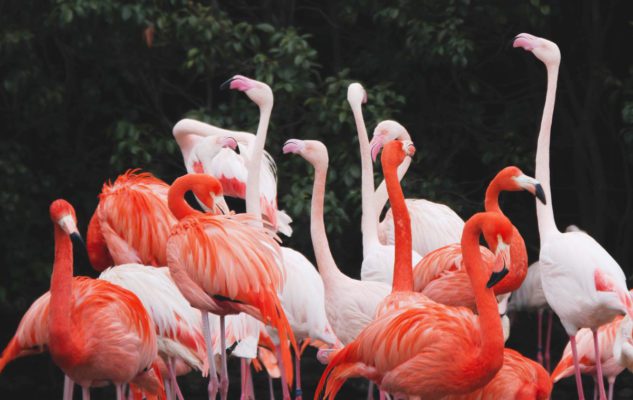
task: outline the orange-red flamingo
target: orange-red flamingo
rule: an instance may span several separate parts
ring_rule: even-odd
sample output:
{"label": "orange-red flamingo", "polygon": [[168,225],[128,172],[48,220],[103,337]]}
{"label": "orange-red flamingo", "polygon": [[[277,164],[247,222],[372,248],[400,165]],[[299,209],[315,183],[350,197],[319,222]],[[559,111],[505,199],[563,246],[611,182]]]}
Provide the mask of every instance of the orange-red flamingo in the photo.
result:
{"label": "orange-red flamingo", "polygon": [[478,213],[466,222],[462,239],[466,267],[474,289],[479,315],[463,307],[453,307],[431,302],[418,307],[406,307],[387,312],[368,325],[354,341],[336,354],[331,360],[322,377],[316,392],[318,396],[325,386],[325,398],[334,397],[346,379],[356,376],[362,376],[375,381],[381,389],[398,396],[429,399],[438,399],[451,394],[466,394],[483,386],[492,379],[502,366],[503,356],[503,334],[494,293],[490,287],[501,277],[497,272],[490,276],[484,267],[479,248],[479,237],[482,232],[488,242],[500,251],[511,241],[512,225],[505,217],[497,213]]}
{"label": "orange-red flamingo", "polygon": [[151,319],[138,298],[132,292],[102,280],[85,279],[82,290],[76,287],[73,280],[73,262],[71,236],[78,236],[75,213],[71,205],[64,200],[55,200],[50,207],[50,215],[54,224],[55,242],[55,258],[51,283],[49,310],[49,350],[54,361],[70,379],[82,386],[85,398],[89,397],[88,388],[110,382],[115,383],[118,400],[123,399],[123,385],[128,382],[148,380],[153,362],[157,355],[156,338]]}
{"label": "orange-red flamingo", "polygon": [[541,182],[545,195],[549,200],[547,205],[536,203],[539,233],[541,244],[539,261],[542,265],[541,279],[545,296],[550,306],[559,317],[570,339],[571,348],[575,366],[577,390],[580,399],[584,399],[575,335],[582,328],[590,328],[593,332],[594,345],[600,398],[605,399],[606,395],[602,378],[602,370],[597,331],[600,326],[610,322],[617,315],[628,314],[633,316],[633,301],[626,287],[626,278],[620,266],[600,244],[584,232],[560,232],[556,226],[551,197],[549,165],[549,149],[558,73],[561,57],[558,45],[548,40],[523,33],[516,37],[513,45],[531,52],[544,63],[547,71],[547,88],[536,153],[536,178]]}
{"label": "orange-red flamingo", "polygon": [[[465,306],[474,310],[475,306],[474,296],[463,263],[461,245],[456,243],[436,250],[428,254],[414,268],[414,288],[434,300],[441,303],[454,306]],[[533,194],[541,201],[545,201],[540,184],[533,178],[526,176],[518,167],[510,166],[501,170],[490,183],[486,192],[485,204],[487,212],[495,212],[503,215],[498,203],[498,196],[501,191],[518,191],[525,190]],[[514,233],[510,251],[511,266],[508,275],[501,280],[495,287],[495,293],[499,295],[508,293],[519,288],[527,272],[527,255],[525,245],[517,229],[513,226]],[[490,260],[492,256],[488,250],[482,247],[483,257]]]}
{"label": "orange-red flamingo", "polygon": [[[226,399],[228,388],[228,377],[226,364],[225,327],[225,315],[245,312],[276,328],[280,338],[283,360],[287,365],[291,365],[288,342],[296,349],[294,337],[277,296],[283,282],[280,261],[279,246],[272,234],[260,225],[256,217],[248,214],[225,216],[200,213],[187,204],[184,198],[185,193],[190,190],[212,210],[214,205],[213,197],[222,194],[221,185],[217,179],[204,174],[189,174],[175,180],[168,193],[169,208],[179,221],[172,231],[167,243],[168,264],[173,278],[182,293],[192,306],[202,311],[203,327],[208,326],[207,311],[220,316],[222,366],[220,386],[222,399]],[[209,360],[211,381],[209,389],[212,396],[218,391],[213,359],[209,351],[210,334],[205,331]],[[287,378],[292,381],[292,369],[286,369]]]}

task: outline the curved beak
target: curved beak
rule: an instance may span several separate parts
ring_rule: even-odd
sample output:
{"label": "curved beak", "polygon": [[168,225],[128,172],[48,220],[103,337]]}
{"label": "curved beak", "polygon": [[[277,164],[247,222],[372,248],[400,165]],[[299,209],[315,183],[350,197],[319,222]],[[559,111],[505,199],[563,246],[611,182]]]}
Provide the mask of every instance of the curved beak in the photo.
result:
{"label": "curved beak", "polygon": [[381,136],[374,136],[371,141],[370,144],[370,149],[371,155],[373,162],[375,162],[380,151],[384,144],[384,138]]}
{"label": "curved beak", "polygon": [[495,253],[495,257],[497,260],[501,258],[503,265],[502,269],[498,271],[493,271],[486,285],[487,288],[491,288],[502,280],[509,272],[508,266],[510,263],[510,252],[509,254],[510,246],[499,240]]}
{"label": "curved beak", "polygon": [[523,174],[514,178],[521,188],[533,194],[542,204],[546,204],[546,197],[542,186],[538,180],[529,176]]}
{"label": "curved beak", "polygon": [[236,139],[232,137],[225,137],[220,140],[220,144],[222,148],[229,148],[233,150],[237,148],[238,143]]}
{"label": "curved beak", "polygon": [[82,237],[77,228],[76,223],[73,217],[69,214],[59,219],[58,223],[62,230],[69,235],[72,239],[77,241],[85,247],[85,243]]}
{"label": "curved beak", "polygon": [[234,77],[231,78],[224,82],[220,85],[220,89],[223,90],[229,89],[230,87],[231,82],[236,78]]}
{"label": "curved beak", "polygon": [[546,197],[543,189],[540,183],[539,183],[535,185],[535,192],[534,194],[537,199],[541,201],[541,203],[545,205],[546,203]]}
{"label": "curved beak", "polygon": [[224,215],[229,215],[230,213],[230,209],[223,195],[218,195],[214,197],[214,205],[216,209],[216,214],[218,214],[218,212]]}

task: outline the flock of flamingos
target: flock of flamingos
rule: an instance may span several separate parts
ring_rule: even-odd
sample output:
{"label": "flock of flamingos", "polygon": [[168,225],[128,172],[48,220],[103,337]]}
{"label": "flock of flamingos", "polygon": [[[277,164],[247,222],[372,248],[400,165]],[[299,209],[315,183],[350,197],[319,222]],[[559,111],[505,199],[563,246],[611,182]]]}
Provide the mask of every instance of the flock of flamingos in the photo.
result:
{"label": "flock of flamingos", "polygon": [[[581,372],[595,376],[594,396],[607,399],[603,377],[608,377],[608,399],[612,398],[615,377],[626,368],[633,368],[633,303],[620,266],[592,237],[577,229],[557,230],[550,191],[549,147],[560,54],[555,43],[527,34],[519,34],[513,44],[533,53],[547,68],[547,90],[536,154],[535,179],[513,166],[502,169],[487,187],[484,211],[464,221],[447,206],[420,199],[405,199],[399,182],[409,166],[415,149],[407,130],[395,121],[379,122],[369,143],[361,108],[367,97],[360,83],[350,84],[347,95],[357,126],[362,166],[362,214],[363,258],[360,280],[349,278],[340,271],[330,251],[323,216],[328,157],[326,146],[316,140],[287,140],[282,152],[300,155],[315,168],[310,227],[317,268],[301,253],[281,245],[277,232],[291,235],[290,218],[277,208],[275,164],[264,148],[273,102],[272,90],[265,84],[237,74],[223,85],[243,92],[260,108],[260,119],[256,135],[222,129],[186,118],[172,129],[189,172],[169,185],[147,173],[131,170],[103,186],[98,205],[90,221],[85,244],[92,266],[101,273],[100,278],[73,277],[73,243],[82,243],[73,207],[66,200],[55,200],[49,207],[54,229],[55,255],[50,290],[37,299],[25,314],[0,360],[0,372],[13,359],[47,350],[65,374],[64,400],[72,399],[75,383],[81,386],[84,399],[89,399],[91,387],[115,384],[117,399],[183,399],[176,377],[195,370],[209,377],[208,399],[228,396],[227,347],[241,362],[241,398],[253,399],[252,368],[267,370],[272,398],[272,378],[281,378],[285,399],[296,381],[295,398],[301,399],[300,355],[307,344],[318,347],[318,359],[327,365],[314,397],[334,398],[346,379],[359,376],[370,380],[370,398],[376,385],[382,399],[549,399],[555,381],[575,374],[579,399],[584,399]],[[504,346],[509,327],[505,314],[507,307],[539,310],[539,350],[542,344],[541,323],[544,310],[556,312],[571,339],[560,361],[550,376],[548,351],[535,362]],[[535,196],[541,248],[539,261],[529,268],[523,238],[498,206],[500,191],[526,191]],[[230,212],[223,196],[245,198],[246,214]],[[374,192],[373,163],[381,152],[381,165],[385,181]],[[191,190],[205,212],[194,210],[183,197]],[[378,219],[388,199],[391,207],[382,223]],[[479,244],[482,233],[488,248]]]}

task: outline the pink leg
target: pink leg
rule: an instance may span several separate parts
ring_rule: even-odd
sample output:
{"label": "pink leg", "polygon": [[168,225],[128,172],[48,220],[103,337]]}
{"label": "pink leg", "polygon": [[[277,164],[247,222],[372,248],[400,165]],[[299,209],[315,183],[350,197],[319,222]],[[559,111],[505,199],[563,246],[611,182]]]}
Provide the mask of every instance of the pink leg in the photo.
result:
{"label": "pink leg", "polygon": [[251,360],[247,360],[246,363],[247,382],[246,383],[247,387],[247,391],[249,398],[250,399],[254,400],[255,399],[254,388],[251,369],[250,364],[251,364]]}
{"label": "pink leg", "polygon": [[82,387],[82,399],[85,400],[90,400],[90,389],[86,387]]}
{"label": "pink leg", "polygon": [[220,392],[222,400],[227,400],[229,383],[227,364],[226,346],[225,329],[225,317],[221,315],[220,319],[221,339],[221,353],[222,367],[220,381]]}
{"label": "pink leg", "polygon": [[[288,386],[285,375],[285,368],[288,366],[285,366],[282,360],[281,350],[279,345],[278,345],[276,346],[275,346],[277,358],[279,363],[280,372],[281,376],[282,386],[283,399],[286,400],[290,400],[291,398]],[[292,368],[292,366],[289,367]]]}
{"label": "pink leg", "polygon": [[594,346],[596,362],[596,371],[600,396],[600,400],[606,400],[606,394],[604,386],[604,381],[602,372],[602,368],[600,356],[599,346],[597,334],[597,330],[592,329],[594,342]]}
{"label": "pink leg", "polygon": [[205,311],[201,311],[202,318],[203,332],[204,337],[207,350],[207,355],[209,367],[209,373],[208,396],[209,400],[215,400],[217,396],[218,390],[218,382],[213,351],[213,344],[211,338],[208,313]]}
{"label": "pink leg", "polygon": [[[171,389],[171,385],[169,380],[165,380],[164,383],[164,387],[166,396],[166,400],[174,400],[173,397],[174,397],[173,393]],[[128,400],[133,400],[133,398],[131,396],[131,394],[128,394]]]}
{"label": "pink leg", "polygon": [[[295,365],[296,386],[295,393],[295,400],[302,400],[301,375],[300,377],[300,358],[298,354],[296,354]],[[299,348],[301,348],[302,344],[300,341],[298,344]]]}
{"label": "pink leg", "polygon": [[608,393],[608,400],[613,400],[613,392],[614,384],[616,377],[617,376],[612,376],[614,377],[608,377],[608,382],[609,386]]}
{"label": "pink leg", "polygon": [[548,310],[548,323],[546,340],[545,349],[545,357],[546,369],[549,373],[551,369],[550,353],[551,341],[552,328],[553,320],[553,312],[550,310]]}
{"label": "pink leg", "polygon": [[66,400],[71,400],[73,399],[74,387],[74,382],[66,375],[65,374],[64,381],[64,390],[63,399]]}
{"label": "pink leg", "polygon": [[243,400],[247,398],[246,393],[246,386],[245,365],[245,359],[242,358],[240,361],[240,367],[241,387],[241,394],[240,398]]}
{"label": "pink leg", "polygon": [[381,390],[379,392],[379,399],[381,400],[385,400],[387,397],[385,392]]}
{"label": "pink leg", "polygon": [[373,381],[369,381],[368,389],[367,400],[373,400],[374,398],[374,385]]}
{"label": "pink leg", "polygon": [[275,400],[273,384],[273,380],[271,376],[269,374],[268,376],[269,388],[270,400]]}
{"label": "pink leg", "polygon": [[538,325],[537,329],[538,333],[537,342],[537,362],[542,365],[544,365],[543,361],[542,342],[542,324],[543,310],[539,308],[538,313]]}
{"label": "pink leg", "polygon": [[117,400],[124,400],[123,393],[123,385],[115,385],[116,389],[116,396]]}
{"label": "pink leg", "polygon": [[574,362],[575,373],[576,385],[577,385],[578,397],[579,400],[585,400],[584,394],[582,386],[582,382],[580,373],[578,356],[577,353],[576,340],[575,335],[570,336],[570,340]]}
{"label": "pink leg", "polygon": [[175,369],[175,362],[173,358],[170,358],[167,360],[168,372],[170,376],[171,386],[172,393],[169,394],[173,396],[173,392],[175,392],[175,394],[178,400],[184,400],[184,398],[178,385],[177,380]]}
{"label": "pink leg", "polygon": [[597,380],[595,375],[592,375],[593,381],[594,381],[593,400],[598,400],[598,385]]}

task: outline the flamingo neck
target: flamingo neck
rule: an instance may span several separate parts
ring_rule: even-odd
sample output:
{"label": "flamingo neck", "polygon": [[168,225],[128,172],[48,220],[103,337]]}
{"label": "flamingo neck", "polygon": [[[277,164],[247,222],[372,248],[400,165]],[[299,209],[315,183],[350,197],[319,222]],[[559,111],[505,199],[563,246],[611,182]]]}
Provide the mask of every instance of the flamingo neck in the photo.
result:
{"label": "flamingo neck", "polygon": [[186,201],[184,196],[191,187],[191,179],[186,179],[189,178],[195,177],[195,175],[185,175],[175,181],[170,187],[168,194],[168,206],[173,215],[179,220],[191,215],[200,214],[200,212],[192,208]]}
{"label": "flamingo neck", "polygon": [[61,368],[69,367],[82,353],[81,348],[78,343],[77,332],[73,329],[72,312],[73,295],[72,291],[73,271],[73,253],[71,239],[56,223],[54,228],[55,248],[55,256],[50,291],[49,338],[49,346],[52,355]]}
{"label": "flamingo neck", "polygon": [[338,268],[332,255],[329,245],[324,222],[324,198],[327,174],[328,164],[327,158],[319,157],[321,158],[315,161],[310,161],[315,169],[315,176],[311,204],[311,236],[318,269],[326,285],[338,279],[342,274]]}
{"label": "flamingo neck", "polygon": [[486,287],[488,277],[484,273],[491,268],[485,268],[481,257],[481,253],[479,247],[479,238],[481,231],[481,224],[485,214],[480,214],[471,218],[464,228],[461,242],[463,259],[467,273],[471,282],[475,298],[480,325],[481,349],[480,353],[482,357],[499,357],[499,362],[501,362],[502,356],[502,350],[504,346],[503,333],[501,322],[499,315],[497,302],[493,290]]}
{"label": "flamingo neck", "polygon": [[255,139],[252,146],[247,166],[248,173],[245,198],[246,202],[246,212],[255,216],[261,221],[260,185],[260,169],[267,133],[271,113],[273,104],[271,99],[271,102],[260,106],[260,118]]}
{"label": "flamingo neck", "polygon": [[503,214],[502,210],[500,209],[499,202],[499,195],[501,191],[501,187],[498,180],[495,178],[489,184],[485,194],[485,202],[484,200],[485,207],[485,211],[490,212],[497,212]]}
{"label": "flamingo neck", "polygon": [[[380,184],[376,191],[374,195],[374,204],[376,215],[376,221],[378,222],[383,209],[387,203],[388,197],[387,189],[385,179]],[[398,181],[401,181],[404,176],[408,170],[411,164],[412,160],[409,156],[397,167],[397,173]]]}
{"label": "flamingo neck", "polygon": [[554,217],[550,184],[550,163],[549,159],[551,130],[555,100],[558,76],[559,64],[546,65],[547,71],[547,91],[537,145],[536,158],[535,177],[541,184],[548,203],[544,205],[537,200],[536,205],[537,216],[540,239],[543,244],[547,237],[558,232]]}
{"label": "flamingo neck", "polygon": [[99,218],[98,216],[99,208],[97,208],[90,221],[88,228],[86,240],[86,246],[90,263],[94,269],[100,272],[109,267],[114,265],[114,262],[107,246],[105,239],[101,230]]}
{"label": "flamingo neck", "polygon": [[403,192],[398,179],[397,172],[397,165],[386,161],[384,156],[382,162],[386,185],[393,214],[395,233],[395,257],[393,281],[392,292],[404,291],[413,292],[412,253],[412,246],[411,225],[410,216],[404,198]]}
{"label": "flamingo neck", "polygon": [[373,169],[368,138],[366,129],[360,104],[352,104],[352,109],[357,129],[361,160],[361,177],[362,211],[361,226],[363,242],[363,255],[366,256],[369,249],[379,244],[378,231],[378,220],[376,217],[376,213],[373,200],[374,190],[374,182]]}

